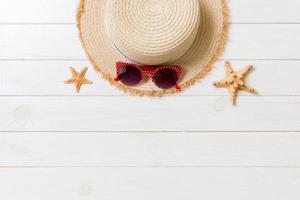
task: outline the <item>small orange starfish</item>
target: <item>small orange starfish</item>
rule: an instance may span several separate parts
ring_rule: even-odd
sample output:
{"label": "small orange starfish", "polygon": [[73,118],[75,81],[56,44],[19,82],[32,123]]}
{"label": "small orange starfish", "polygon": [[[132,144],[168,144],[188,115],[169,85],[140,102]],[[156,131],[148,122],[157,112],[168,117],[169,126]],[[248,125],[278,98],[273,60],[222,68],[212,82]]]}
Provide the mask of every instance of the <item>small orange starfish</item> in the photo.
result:
{"label": "small orange starfish", "polygon": [[71,71],[73,77],[69,79],[64,82],[66,84],[75,84],[76,92],[79,93],[80,91],[81,86],[84,84],[91,84],[93,83],[89,80],[85,78],[86,73],[88,69],[87,67],[86,67],[79,72],[78,72],[72,67],[70,67],[70,71]]}
{"label": "small orange starfish", "polygon": [[238,91],[241,90],[251,93],[256,94],[257,92],[251,87],[246,84],[244,80],[246,76],[253,68],[253,66],[251,65],[249,65],[240,71],[236,72],[232,69],[231,65],[227,60],[225,63],[226,75],[226,76],[223,80],[217,81],[213,84],[215,85],[213,86],[226,88],[229,90],[231,103],[234,105],[236,104],[236,100]]}

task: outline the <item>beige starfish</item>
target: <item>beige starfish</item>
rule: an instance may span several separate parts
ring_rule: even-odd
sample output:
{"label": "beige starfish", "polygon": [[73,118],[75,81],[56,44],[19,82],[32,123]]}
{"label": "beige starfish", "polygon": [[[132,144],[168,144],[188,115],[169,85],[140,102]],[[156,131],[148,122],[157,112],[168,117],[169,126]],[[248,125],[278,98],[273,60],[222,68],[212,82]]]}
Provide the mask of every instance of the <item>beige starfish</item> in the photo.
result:
{"label": "beige starfish", "polygon": [[246,76],[253,68],[252,64],[248,66],[237,72],[236,72],[232,69],[231,65],[227,60],[225,63],[226,75],[226,76],[223,80],[217,81],[213,84],[217,87],[221,87],[226,88],[229,90],[231,103],[234,105],[236,104],[236,100],[238,91],[240,90],[255,94],[257,93],[254,89],[246,84],[244,80]]}
{"label": "beige starfish", "polygon": [[88,69],[87,67],[86,69],[86,67],[79,72],[78,72],[72,67],[70,67],[70,71],[71,71],[73,77],[69,79],[64,82],[66,84],[75,84],[76,92],[79,93],[80,91],[81,86],[84,84],[91,84],[93,83],[89,80],[85,78],[86,73]]}

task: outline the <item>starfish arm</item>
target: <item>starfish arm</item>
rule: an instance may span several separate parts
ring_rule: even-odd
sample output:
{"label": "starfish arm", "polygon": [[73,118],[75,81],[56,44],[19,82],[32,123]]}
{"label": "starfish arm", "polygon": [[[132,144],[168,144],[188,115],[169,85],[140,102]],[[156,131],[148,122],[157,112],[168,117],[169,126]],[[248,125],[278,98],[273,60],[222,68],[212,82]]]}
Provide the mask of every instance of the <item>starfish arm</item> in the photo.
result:
{"label": "starfish arm", "polygon": [[238,72],[239,76],[243,77],[250,72],[253,68],[253,66],[252,65],[248,65],[248,66],[244,68],[240,71]]}
{"label": "starfish arm", "polygon": [[85,76],[88,69],[89,68],[85,67],[79,72],[80,77],[84,77]]}
{"label": "starfish arm", "polygon": [[75,85],[76,92],[79,93],[82,85],[82,83],[76,82]]}
{"label": "starfish arm", "polygon": [[93,82],[85,78],[84,78],[82,82],[82,84],[93,84]]}
{"label": "starfish arm", "polygon": [[250,93],[256,94],[257,93],[255,89],[247,85],[245,85],[241,87],[242,90]]}
{"label": "starfish arm", "polygon": [[237,93],[238,90],[234,87],[230,87],[228,88],[229,92],[229,95],[230,93],[229,97],[232,104],[233,105],[237,104],[236,103]]}
{"label": "starfish arm", "polygon": [[214,86],[217,87],[223,87],[227,86],[228,82],[226,79],[222,79],[224,80],[221,80],[214,82]]}
{"label": "starfish arm", "polygon": [[78,74],[78,72],[72,67],[70,67],[70,71],[73,77],[76,77]]}
{"label": "starfish arm", "polygon": [[229,61],[225,61],[225,66],[226,74],[227,76],[233,73],[234,73],[234,71],[232,67],[231,66],[230,62]]}
{"label": "starfish arm", "polygon": [[74,78],[70,78],[70,79],[64,81],[65,84],[73,84],[75,82]]}

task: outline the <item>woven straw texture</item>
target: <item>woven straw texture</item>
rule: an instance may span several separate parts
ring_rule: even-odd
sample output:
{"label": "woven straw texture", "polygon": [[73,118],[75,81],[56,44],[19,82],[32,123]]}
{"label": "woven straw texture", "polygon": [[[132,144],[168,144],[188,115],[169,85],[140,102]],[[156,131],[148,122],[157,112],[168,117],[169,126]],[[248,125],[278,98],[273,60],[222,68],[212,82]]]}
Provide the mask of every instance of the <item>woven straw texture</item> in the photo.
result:
{"label": "woven straw texture", "polygon": [[[150,7],[141,6],[142,2],[155,3],[155,0],[80,0],[80,4],[77,15],[77,23],[80,33],[80,37],[86,54],[96,70],[106,79],[123,91],[136,95],[160,96],[164,94],[176,93],[176,89],[162,90],[154,85],[151,80],[146,80],[141,84],[135,87],[129,87],[113,80],[116,76],[115,63],[118,61],[133,62],[131,60],[141,63],[157,64],[159,62],[182,66],[184,72],[179,84],[184,89],[193,84],[202,78],[208,73],[219,56],[222,52],[225,43],[227,32],[227,9],[225,0],[165,0],[166,5],[160,6],[154,10]],[[147,24],[156,23],[160,31],[147,30]],[[164,27],[173,27],[178,30],[177,32],[164,30]],[[177,11],[166,14],[165,8]],[[130,24],[142,29],[133,30]],[[147,15],[146,17],[142,17],[145,21],[138,19],[142,15]],[[123,2],[119,5],[114,2]],[[172,61],[179,57],[178,61]],[[126,57],[123,55],[126,51]],[[113,6],[109,5],[113,2]]]}
{"label": "woven straw texture", "polygon": [[200,18],[199,0],[149,0],[145,1],[141,0],[110,0],[107,6],[106,20],[107,24],[107,32],[111,40],[120,52],[128,58],[138,63],[146,65],[155,65],[174,62],[184,55],[191,46],[195,38],[199,28]]}

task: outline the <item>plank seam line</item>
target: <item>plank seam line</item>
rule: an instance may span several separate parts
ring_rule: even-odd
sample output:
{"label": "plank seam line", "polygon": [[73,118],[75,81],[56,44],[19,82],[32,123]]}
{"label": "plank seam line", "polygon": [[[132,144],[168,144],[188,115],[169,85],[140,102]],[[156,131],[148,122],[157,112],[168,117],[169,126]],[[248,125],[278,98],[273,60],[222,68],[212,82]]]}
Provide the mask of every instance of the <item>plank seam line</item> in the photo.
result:
{"label": "plank seam line", "polygon": [[68,165],[62,166],[58,166],[50,165],[46,166],[39,165],[41,166],[37,166],[31,165],[33,166],[28,165],[18,166],[10,165],[6,165],[8,166],[2,165],[4,166],[0,166],[0,169],[10,168],[14,168],[16,169],[21,168],[25,168],[29,169],[31,168],[35,169],[50,168],[95,168],[213,168],[217,169],[224,168],[246,168],[251,169],[264,168],[283,169],[300,169],[300,167],[299,165],[289,166],[284,165],[280,166],[281,165],[275,166],[277,165],[273,166],[268,165],[266,166],[240,166],[166,166],[168,165],[162,166],[131,166],[127,165],[121,166],[93,166],[87,165],[79,166],[71,166],[73,165],[68,166]]}
{"label": "plank seam line", "polygon": [[98,133],[102,134],[117,133],[121,133],[119,134],[126,133],[140,134],[149,133],[158,133],[156,134],[164,133],[168,133],[172,134],[179,133],[185,134],[186,133],[203,134],[208,133],[291,133],[300,134],[300,130],[235,130],[213,131],[209,130],[189,131],[146,131],[148,130],[142,131],[144,130],[136,131],[56,131],[58,130],[52,131],[6,131],[0,130],[0,134],[11,133],[75,133],[84,133]]}
{"label": "plank seam line", "polygon": [[[29,26],[33,25],[38,26],[45,26],[66,25],[72,25],[76,26],[76,23],[72,22],[2,22],[1,21],[0,26],[25,26],[29,25]],[[300,23],[300,22],[230,22],[227,24],[232,25],[299,25]]]}
{"label": "plank seam line", "polygon": [[[18,97],[23,98],[21,97],[27,98],[25,97],[40,98],[48,98],[46,97],[53,98],[62,98],[66,97],[71,98],[84,98],[89,97],[93,98],[102,97],[119,97],[128,98],[129,96],[121,94],[119,96],[118,94],[114,95],[104,95],[106,94],[100,95],[75,95],[77,94],[71,95],[73,94],[69,95],[1,95],[0,93],[0,98],[14,98]],[[288,95],[290,94],[269,95],[265,95],[253,96],[245,94],[242,94],[238,96],[242,98],[250,98],[269,97],[300,97],[300,94],[294,94]],[[186,95],[182,94],[175,97],[177,98],[181,98],[198,97],[227,97],[229,96],[225,94],[223,95]],[[166,98],[173,98],[176,96],[166,96]]]}
{"label": "plank seam line", "polygon": [[[66,61],[89,61],[89,60],[84,58],[80,59],[66,58],[58,59],[52,58],[54,59],[30,59],[32,58],[26,59],[19,58],[13,59],[8,59],[0,58],[0,62],[24,62],[41,61],[49,62]],[[217,60],[218,62],[227,60],[236,61],[300,61],[300,58],[287,59],[283,58],[269,58],[253,59],[249,58],[251,59],[243,58],[244,59],[233,58],[227,58],[225,59],[219,59]]]}

